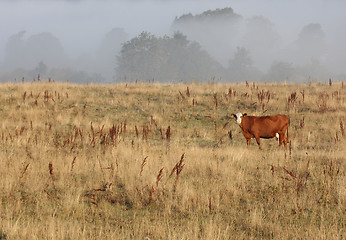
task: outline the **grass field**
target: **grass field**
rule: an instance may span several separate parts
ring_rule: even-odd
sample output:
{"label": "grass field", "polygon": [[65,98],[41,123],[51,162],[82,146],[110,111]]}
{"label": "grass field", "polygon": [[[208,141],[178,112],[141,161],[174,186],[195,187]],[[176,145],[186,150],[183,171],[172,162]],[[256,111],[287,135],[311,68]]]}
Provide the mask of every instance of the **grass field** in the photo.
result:
{"label": "grass field", "polygon": [[[225,84],[151,84],[75,85],[67,83],[36,82],[18,84],[6,83],[0,85],[0,239],[344,239],[346,226],[346,179],[345,175],[346,155],[346,87],[344,83],[280,84],[259,83]],[[250,115],[286,114],[291,118],[288,149],[279,148],[276,139],[262,140],[262,151],[253,139],[249,148],[236,122],[228,120],[228,115],[244,111]]]}

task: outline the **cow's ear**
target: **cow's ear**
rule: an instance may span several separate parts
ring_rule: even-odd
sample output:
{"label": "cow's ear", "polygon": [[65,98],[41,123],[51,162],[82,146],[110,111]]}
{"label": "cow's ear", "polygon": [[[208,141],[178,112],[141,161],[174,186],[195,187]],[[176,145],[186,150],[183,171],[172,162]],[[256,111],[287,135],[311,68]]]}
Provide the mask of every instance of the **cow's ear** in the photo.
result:
{"label": "cow's ear", "polygon": [[247,116],[247,113],[245,113],[242,115],[243,117]]}
{"label": "cow's ear", "polygon": [[236,119],[236,115],[232,113],[231,115],[231,119]]}

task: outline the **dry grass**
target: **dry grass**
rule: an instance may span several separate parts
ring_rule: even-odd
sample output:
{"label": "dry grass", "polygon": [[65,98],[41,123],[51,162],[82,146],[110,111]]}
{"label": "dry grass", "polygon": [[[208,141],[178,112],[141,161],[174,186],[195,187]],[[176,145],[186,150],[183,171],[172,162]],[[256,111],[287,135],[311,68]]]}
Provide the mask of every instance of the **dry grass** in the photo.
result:
{"label": "dry grass", "polygon": [[[325,84],[303,84],[299,85],[246,83],[242,84],[141,84],[93,85],[83,86],[64,83],[42,83],[0,84],[0,111],[1,115],[0,136],[0,239],[146,239],[294,239],[341,239],[345,237],[346,194],[345,187],[345,158],[346,90],[341,83]],[[239,127],[233,122],[228,122],[226,115],[239,111],[256,115],[280,113],[289,115],[292,121],[289,130],[290,145],[287,151],[278,150],[278,143],[274,140],[262,140],[263,150],[259,151],[253,139],[248,149]]]}

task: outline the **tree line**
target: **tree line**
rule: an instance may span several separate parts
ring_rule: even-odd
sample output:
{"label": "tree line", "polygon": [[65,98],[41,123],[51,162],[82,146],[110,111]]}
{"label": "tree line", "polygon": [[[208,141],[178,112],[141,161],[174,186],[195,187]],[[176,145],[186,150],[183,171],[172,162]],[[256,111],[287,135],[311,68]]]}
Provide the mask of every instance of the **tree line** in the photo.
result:
{"label": "tree line", "polygon": [[[244,22],[243,17],[235,13],[232,8],[209,10],[197,15],[185,14],[180,17],[176,17],[172,24],[171,30],[174,34],[160,37],[144,31],[130,40],[123,29],[116,28],[107,34],[96,53],[83,56],[74,60],[69,59],[58,38],[49,33],[43,33],[31,36],[27,40],[23,38],[25,31],[11,36],[6,47],[3,69],[13,69],[13,71],[4,71],[0,69],[0,81],[8,81],[28,76],[30,80],[40,74],[42,78],[51,78],[60,81],[67,81],[80,83],[101,82],[99,83],[120,82],[149,81],[165,82],[192,81],[205,82],[214,79],[225,82],[262,81],[291,81],[300,82],[315,78],[328,79],[331,75],[320,59],[326,52],[325,35],[320,24],[309,24],[303,27],[295,42],[285,49],[278,50],[280,45],[280,38],[274,29],[272,23],[264,17],[258,16],[246,20],[245,33],[239,34],[239,24]],[[275,60],[275,53],[286,58],[286,60]],[[261,69],[260,64],[266,66],[266,70]]]}

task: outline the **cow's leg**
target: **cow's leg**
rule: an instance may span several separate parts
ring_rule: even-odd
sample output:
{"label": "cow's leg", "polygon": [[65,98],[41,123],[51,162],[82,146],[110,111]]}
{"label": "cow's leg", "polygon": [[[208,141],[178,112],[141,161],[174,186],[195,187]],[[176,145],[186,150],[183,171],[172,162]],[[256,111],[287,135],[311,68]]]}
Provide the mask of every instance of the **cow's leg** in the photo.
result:
{"label": "cow's leg", "polygon": [[286,138],[285,134],[283,134],[283,142],[286,149],[287,147],[287,136]]}
{"label": "cow's leg", "polygon": [[247,143],[247,147],[249,147],[251,139],[252,138],[248,138],[246,139]]}
{"label": "cow's leg", "polygon": [[280,133],[279,134],[279,149],[281,146],[283,142],[286,148],[287,146],[287,137],[285,135],[285,131]]}
{"label": "cow's leg", "polygon": [[284,134],[284,142],[283,140],[285,148],[287,151],[287,146],[288,140],[286,136]]}
{"label": "cow's leg", "polygon": [[279,133],[279,148],[280,150],[283,140],[284,137],[282,133]]}
{"label": "cow's leg", "polygon": [[262,149],[260,143],[260,137],[259,136],[255,136],[256,141],[259,147],[259,149]]}
{"label": "cow's leg", "polygon": [[283,133],[279,133],[279,148],[280,150],[281,146],[283,142],[286,149],[287,147],[287,139],[284,132]]}

